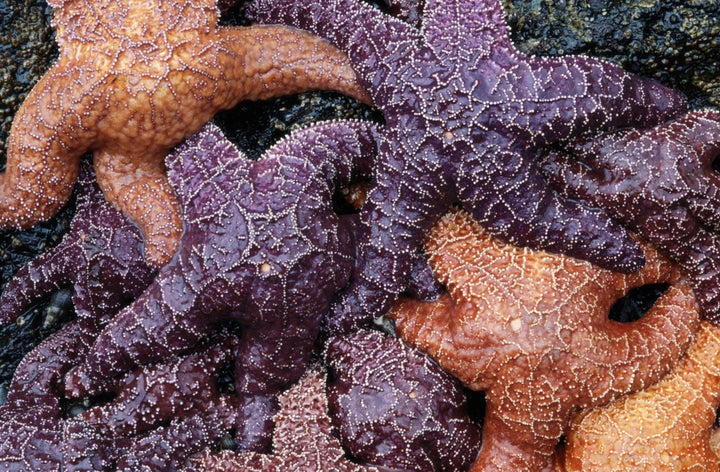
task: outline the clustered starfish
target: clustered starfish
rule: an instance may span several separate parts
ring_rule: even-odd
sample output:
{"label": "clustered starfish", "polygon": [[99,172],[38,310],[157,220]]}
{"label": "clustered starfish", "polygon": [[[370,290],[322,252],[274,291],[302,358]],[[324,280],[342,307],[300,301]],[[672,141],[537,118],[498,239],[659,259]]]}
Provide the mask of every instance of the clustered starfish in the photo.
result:
{"label": "clustered starfish", "polygon": [[197,130],[219,110],[230,108],[241,100],[255,100],[317,88],[337,89],[367,102],[367,95],[358,85],[344,55],[325,41],[302,31],[285,27],[217,27],[219,13],[215,0],[105,0],[90,2],[79,0],[49,0],[55,10],[54,24],[61,57],[29,94],[13,121],[9,140],[6,172],[0,176],[0,226],[27,227],[51,216],[69,199],[77,175],[80,156],[88,150],[93,151],[98,181],[106,197],[139,225],[145,237],[147,262],[158,267],[167,262],[177,248],[182,228],[177,200],[166,178],[163,159],[172,147]]}
{"label": "clustered starfish", "polygon": [[[388,316],[396,320],[399,336],[424,351],[471,389],[485,391],[487,400],[482,449],[471,471],[536,471],[549,469],[555,447],[572,413],[581,408],[604,404],[626,393],[636,391],[656,381],[669,370],[688,344],[698,323],[697,306],[688,285],[681,282],[678,270],[662,259],[649,247],[645,247],[648,261],[641,271],[629,275],[608,271],[572,258],[510,246],[492,238],[466,212],[456,211],[444,217],[430,232],[425,244],[430,263],[439,281],[448,286],[448,292],[435,302],[428,303],[407,299],[397,304]],[[669,283],[669,287],[644,316],[632,323],[619,323],[608,318],[611,306],[632,288],[652,283]]]}
{"label": "clustered starfish", "polygon": [[251,162],[212,125],[207,125],[168,156],[168,174],[181,203],[185,226],[178,254],[158,274],[146,291],[112,320],[96,340],[85,361],[68,376],[67,391],[75,396],[99,392],[108,380],[138,365],[154,362],[190,348],[218,322],[231,319],[244,327],[237,351],[235,383],[244,405],[240,412],[236,436],[242,448],[262,450],[269,444],[275,394],[301,376],[319,333],[321,321],[335,292],[347,283],[354,257],[353,220],[335,214],[331,202],[334,190],[357,176],[368,175],[375,152],[375,125],[344,120],[315,125],[295,133],[271,148],[260,161]]}
{"label": "clustered starfish", "polygon": [[512,45],[499,3],[495,0],[427,0],[420,28],[390,16],[358,0],[328,0],[309,2],[290,0],[254,0],[247,14],[264,23],[281,23],[303,28],[327,38],[345,52],[386,122],[379,146],[379,158],[358,231],[359,254],[350,285],[332,310],[329,320],[331,332],[344,332],[384,312],[407,284],[410,261],[426,232],[454,202],[459,202],[490,232],[514,244],[569,254],[607,267],[632,271],[643,265],[641,249],[624,229],[605,215],[559,197],[541,177],[534,159],[543,147],[587,132],[626,126],[649,126],[672,117],[685,110],[685,100],[677,93],[647,79],[628,74],[615,65],[586,57],[538,58],[521,55]]}
{"label": "clustered starfish", "polygon": [[361,330],[350,335],[337,337],[329,341],[324,355],[331,379],[328,384],[329,411],[345,449],[362,464],[378,466],[385,470],[459,471],[466,470],[477,454],[480,444],[480,429],[469,417],[468,399],[458,382],[445,372],[430,358],[396,339],[375,331]]}
{"label": "clustered starfish", "polygon": [[720,175],[713,169],[713,165],[720,155],[720,111],[703,110],[689,113],[671,122],[647,130],[629,129],[573,143],[568,153],[551,153],[543,160],[543,172],[566,194],[599,206],[647,241],[653,244],[668,258],[677,263],[692,282],[704,317],[715,323],[720,323]]}
{"label": "clustered starfish", "polygon": [[105,200],[95,181],[90,161],[82,161],[77,184],[77,205],[70,229],[59,244],[25,266],[10,280],[0,298],[0,326],[12,322],[33,304],[49,293],[69,285],[73,287],[73,304],[79,317],[98,320],[111,318],[119,310],[137,297],[152,281],[154,270],[146,264],[143,255],[143,239],[136,226]]}
{"label": "clustered starfish", "polygon": [[683,358],[668,376],[644,390],[621,398],[610,405],[584,411],[574,418],[568,432],[564,463],[567,471],[606,470],[659,472],[684,471],[707,471],[720,469],[720,459],[709,443],[720,402],[720,328],[703,321],[694,341]]}

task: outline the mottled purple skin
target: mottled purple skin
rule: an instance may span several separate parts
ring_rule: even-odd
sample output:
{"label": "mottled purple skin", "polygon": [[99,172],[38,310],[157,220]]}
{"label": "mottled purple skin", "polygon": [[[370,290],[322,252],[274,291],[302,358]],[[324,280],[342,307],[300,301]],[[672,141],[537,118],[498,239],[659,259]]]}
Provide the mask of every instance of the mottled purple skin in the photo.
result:
{"label": "mottled purple skin", "polygon": [[0,326],[12,322],[31,306],[49,293],[72,284],[75,310],[80,318],[97,319],[108,319],[140,294],[151,283],[154,272],[145,262],[143,251],[143,241],[140,231],[131,221],[106,201],[96,184],[91,162],[83,160],[77,184],[77,208],[69,231],[63,238],[59,245],[40,256],[22,268],[7,285],[0,299]]}
{"label": "mottled purple skin", "polygon": [[433,471],[466,470],[473,462],[480,448],[481,436],[480,428],[468,417],[467,398],[459,383],[427,356],[396,339],[375,331],[361,330],[348,336],[330,339],[325,355],[331,378],[328,384],[328,402],[330,412],[344,447],[363,464],[381,466],[389,469]]}
{"label": "mottled purple skin", "polygon": [[[252,19],[264,23],[282,23],[302,28],[327,38],[347,54],[361,81],[386,119],[368,200],[360,214],[358,259],[349,287],[333,307],[329,328],[332,333],[347,332],[386,311],[407,283],[411,258],[426,232],[453,203],[458,202],[491,233],[512,244],[562,253],[617,270],[634,271],[644,263],[641,249],[625,230],[602,213],[558,196],[543,179],[537,167],[536,156],[544,147],[586,132],[626,126],[650,126],[686,110],[684,97],[650,80],[634,76],[609,63],[582,56],[570,56],[558,59],[529,57],[517,52],[511,42],[501,7],[496,0],[430,0],[425,3],[421,28],[383,13],[359,0],[255,0],[247,12]],[[416,3],[393,2],[405,8],[415,8]]]}
{"label": "mottled purple skin", "polygon": [[190,348],[219,321],[234,320],[244,328],[237,350],[235,379],[242,406],[236,439],[242,449],[265,450],[269,445],[276,394],[301,376],[319,333],[321,320],[326,313],[333,295],[347,283],[355,255],[353,220],[340,217],[332,211],[333,190],[370,171],[375,153],[375,125],[360,122],[338,121],[318,124],[295,133],[271,148],[260,161],[251,162],[212,125],[207,125],[167,157],[168,175],[181,203],[185,225],[179,250],[141,297],[117,315],[97,339],[84,364],[67,377],[66,391],[73,396],[99,392],[111,378],[139,365],[163,359]]}
{"label": "mottled purple skin", "polygon": [[568,148],[568,153],[549,153],[542,163],[544,174],[565,194],[598,206],[646,240],[656,246],[661,253],[680,266],[692,283],[703,317],[715,324],[720,324],[720,176],[712,167],[714,161],[720,157],[720,112],[706,110],[688,113],[675,121],[647,130],[625,130],[601,135],[597,138],[581,140]]}
{"label": "mottled purple skin", "polygon": [[116,383],[111,392],[117,395],[110,403],[92,408],[86,412],[66,422],[65,462],[77,470],[140,470],[136,466],[142,465],[156,471],[175,470],[183,463],[185,458],[208,447],[216,445],[224,434],[228,434],[235,421],[237,404],[233,396],[221,394],[217,389],[216,380],[219,369],[233,358],[234,348],[232,338],[223,334],[220,339],[213,339],[211,347],[200,347],[192,354],[160,364],[138,369]]}

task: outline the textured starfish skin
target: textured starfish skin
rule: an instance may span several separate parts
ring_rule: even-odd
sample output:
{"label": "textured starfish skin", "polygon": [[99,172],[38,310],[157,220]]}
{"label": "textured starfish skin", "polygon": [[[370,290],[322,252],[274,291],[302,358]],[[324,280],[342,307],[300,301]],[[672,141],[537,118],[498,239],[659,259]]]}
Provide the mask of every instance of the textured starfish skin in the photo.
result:
{"label": "textured starfish skin", "polygon": [[143,256],[143,239],[137,227],[105,200],[96,184],[91,164],[87,161],[82,162],[78,182],[76,211],[69,230],[58,245],[23,267],[8,283],[0,299],[0,326],[13,321],[31,306],[49,293],[71,284],[74,290],[73,301],[77,313],[80,318],[96,319],[109,318],[141,293],[151,283],[154,272],[146,263]]}
{"label": "textured starfish skin", "polygon": [[534,159],[543,147],[587,132],[624,126],[648,126],[665,120],[685,110],[685,100],[678,94],[651,81],[628,74],[611,64],[586,57],[570,56],[556,59],[528,57],[517,52],[511,43],[499,2],[490,0],[430,0],[425,3],[421,28],[384,14],[359,0],[254,0],[247,14],[264,23],[282,23],[303,28],[327,38],[345,52],[386,122],[379,146],[379,159],[358,232],[359,256],[350,285],[334,306],[329,320],[331,332],[344,332],[384,312],[405,286],[411,258],[426,232],[455,201],[461,203],[489,232],[515,244],[567,254],[610,268],[633,271],[644,263],[638,244],[617,224],[606,216],[559,197],[542,179]]}
{"label": "textured starfish skin", "polygon": [[720,112],[705,110],[688,113],[672,122],[646,130],[624,130],[575,143],[569,150],[572,155],[552,152],[543,160],[543,171],[559,190],[571,196],[598,206],[659,249],[663,255],[678,264],[692,282],[703,316],[716,324],[720,323],[720,175],[711,167],[720,154]]}
{"label": "textured starfish skin", "polygon": [[299,378],[311,353],[332,296],[347,283],[354,257],[353,220],[336,215],[331,208],[334,187],[347,184],[351,178],[368,174],[375,154],[375,125],[360,122],[338,121],[318,124],[293,134],[270,149],[261,160],[252,163],[226,139],[215,125],[208,125],[168,156],[169,176],[182,204],[185,226],[178,254],[162,269],[145,292],[113,319],[97,339],[84,364],[68,377],[67,389],[73,396],[102,390],[104,381],[141,364],[156,361],[191,347],[219,321],[232,319],[244,326],[236,363],[236,388],[245,403],[241,411],[252,416],[239,419],[237,438],[242,446],[260,451],[259,443],[269,441],[274,394]]}
{"label": "textured starfish skin", "polygon": [[[446,215],[431,231],[425,244],[430,263],[439,281],[449,289],[437,302],[425,303],[407,299],[397,304],[388,316],[396,320],[398,333],[404,340],[424,351],[471,389],[485,391],[487,402],[481,452],[471,470],[499,470],[537,471],[550,469],[554,449],[572,413],[578,409],[607,403],[621,395],[648,386],[668,371],[690,341],[698,323],[697,306],[688,285],[680,281],[679,271],[646,246],[648,261],[642,271],[629,275],[611,272],[572,258],[510,246],[492,238],[465,212],[458,211]],[[641,319],[630,323],[615,322],[608,318],[611,306],[631,288],[653,283],[672,284]]]}
{"label": "textured starfish skin", "polygon": [[465,470],[471,465],[480,447],[480,430],[468,415],[468,400],[459,383],[445,372],[430,358],[396,339],[375,331],[361,330],[348,336],[337,337],[329,341],[325,354],[331,380],[327,391],[330,413],[343,445],[360,463],[392,470],[446,471]]}
{"label": "textured starfish skin", "polygon": [[239,100],[256,100],[317,88],[336,89],[368,102],[367,96],[357,83],[344,55],[325,41],[304,32],[285,27],[217,27],[218,11],[214,0],[102,0],[90,3],[84,0],[52,0],[48,3],[56,9],[54,23],[61,56],[56,63],[32,90],[13,121],[9,139],[6,172],[0,176],[0,227],[28,227],[53,215],[68,199],[78,172],[78,160],[85,151],[93,151],[97,179],[107,199],[139,225],[145,237],[147,263],[160,267],[176,252],[182,228],[178,203],[166,178],[163,159],[172,147],[204,125],[217,111],[233,107]]}
{"label": "textured starfish skin", "polygon": [[273,472],[283,470],[351,472],[375,472],[379,469],[355,464],[347,459],[338,439],[333,436],[325,391],[325,372],[316,368],[307,371],[297,383],[279,397],[280,410],[275,417],[276,426],[273,435],[273,454],[264,454],[249,452],[237,454],[231,451],[214,452],[208,449],[190,460],[189,471],[198,470],[224,472]]}
{"label": "textured starfish skin", "polygon": [[585,411],[574,418],[568,432],[564,466],[567,471],[585,471],[589,470],[666,472],[677,471],[707,471],[720,469],[720,460],[709,442],[716,416],[716,410],[720,403],[720,328],[703,321],[694,342],[689,348],[685,356],[665,378],[644,390],[621,398],[609,405]]}

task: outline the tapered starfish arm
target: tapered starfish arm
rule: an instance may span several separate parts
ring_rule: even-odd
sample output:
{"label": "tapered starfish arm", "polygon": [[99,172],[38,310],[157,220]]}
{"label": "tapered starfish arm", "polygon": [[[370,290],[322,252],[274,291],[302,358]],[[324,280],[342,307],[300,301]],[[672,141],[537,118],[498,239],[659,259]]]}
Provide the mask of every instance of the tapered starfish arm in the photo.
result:
{"label": "tapered starfish arm", "polygon": [[[388,159],[379,161],[375,174],[376,178],[375,185],[368,194],[361,211],[367,218],[360,221],[357,228],[358,254],[351,281],[334,304],[326,321],[329,332],[333,334],[344,334],[370,322],[373,317],[383,314],[400,293],[407,288],[416,252],[427,230],[441,215],[443,206],[437,204],[448,200],[447,184],[443,180],[437,169],[430,168],[424,173],[427,177],[421,181],[412,182],[398,179],[399,173],[383,171],[384,166],[398,168],[414,165],[423,160],[406,159],[401,155],[389,155]],[[411,200],[405,197],[413,192],[420,194],[418,198]],[[382,141],[380,149],[381,154],[387,151],[383,147],[388,142]],[[378,221],[377,225],[369,225],[368,221]],[[428,147],[424,152],[433,152]]]}
{"label": "tapered starfish arm", "polygon": [[[220,63],[229,64],[224,71],[227,80],[219,84],[220,89],[215,98],[221,108],[231,108],[241,100],[259,100],[317,89],[335,90],[370,104],[370,98],[365,90],[359,85],[355,73],[348,62],[347,56],[326,40],[301,30],[286,26],[258,25],[251,28],[225,28],[217,32],[222,41],[219,47]],[[247,47],[252,43],[257,47]]]}
{"label": "tapered starfish arm", "polygon": [[145,255],[149,265],[159,267],[172,257],[177,250],[182,230],[178,200],[168,182],[163,162],[164,153],[155,154],[150,150],[143,150],[150,155],[141,156],[116,154],[103,149],[94,153],[94,164],[98,183],[108,201],[112,203],[138,225],[143,231],[145,239]]}
{"label": "tapered starfish arm", "polygon": [[[473,171],[472,159],[464,172],[473,177],[460,180],[459,198],[464,208],[471,212],[474,218],[493,234],[518,246],[531,247],[564,254],[589,261],[601,267],[621,267],[630,271],[642,266],[644,261],[640,247],[627,231],[601,211],[561,197],[550,188],[532,163],[503,178],[496,176],[491,180],[482,172]],[[499,154],[507,156],[506,162],[521,162],[523,157],[511,150],[496,150]],[[492,199],[488,192],[489,187],[504,194],[503,200]],[[610,235],[614,237],[600,238],[596,235]]]}
{"label": "tapered starfish arm", "polygon": [[65,89],[84,77],[75,71],[63,71],[54,66],[30,92],[15,116],[9,137],[6,168],[0,176],[0,227],[27,228],[54,215],[65,204],[72,194],[73,185],[78,175],[80,157],[95,139],[95,133],[86,129],[83,122],[87,117],[84,111],[96,108],[94,95],[88,90],[78,96],[65,94]]}
{"label": "tapered starfish arm", "polygon": [[[252,20],[259,20],[265,23],[282,23],[306,30],[325,38],[342,50],[346,52],[361,83],[367,90],[374,103],[381,107],[387,103],[394,94],[393,90],[398,84],[386,84],[387,79],[392,76],[394,70],[384,59],[391,56],[401,63],[410,61],[417,49],[421,38],[418,32],[402,21],[382,13],[369,5],[351,0],[331,0],[320,2],[297,2],[290,0],[262,0],[251,3],[246,13]],[[368,63],[374,64],[369,68]]]}
{"label": "tapered starfish arm", "polygon": [[[625,396],[606,406],[584,411],[574,418],[569,430],[564,455],[565,470],[570,471],[615,469],[624,471],[637,470],[713,470],[718,468],[720,461],[709,445],[709,439],[716,416],[716,410],[720,402],[720,337],[719,328],[703,322],[694,342],[672,372],[657,383],[632,395]],[[617,464],[622,464],[622,469],[617,469]]]}
{"label": "tapered starfish arm", "polygon": [[14,321],[33,305],[49,294],[60,289],[71,281],[69,266],[77,257],[81,257],[80,251],[74,246],[58,246],[34,259],[31,263],[22,267],[7,284],[0,298],[0,327]]}

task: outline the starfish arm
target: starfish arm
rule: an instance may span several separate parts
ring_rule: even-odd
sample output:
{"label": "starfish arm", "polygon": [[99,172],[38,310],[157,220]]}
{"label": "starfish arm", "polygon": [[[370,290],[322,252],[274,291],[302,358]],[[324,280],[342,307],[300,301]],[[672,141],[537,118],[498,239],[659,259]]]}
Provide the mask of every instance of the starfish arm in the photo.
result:
{"label": "starfish arm", "polygon": [[378,126],[370,122],[346,120],[335,120],[327,122],[315,123],[310,127],[293,132],[271,147],[266,155],[283,159],[289,157],[306,161],[317,168],[317,175],[323,176],[331,190],[347,186],[355,179],[370,176],[377,152]]}
{"label": "starfish arm", "polygon": [[94,133],[87,130],[84,121],[83,108],[88,107],[92,97],[86,94],[77,99],[65,93],[65,88],[75,86],[76,75],[54,67],[33,88],[14,117],[8,144],[6,169],[0,176],[0,226],[22,228],[29,227],[54,215],[70,198],[79,170],[80,157],[93,142]]}
{"label": "starfish arm", "polygon": [[[459,197],[462,204],[488,231],[513,244],[567,255],[588,261],[605,268],[633,271],[642,266],[644,259],[639,245],[621,226],[612,220],[603,212],[563,198],[549,188],[533,165],[519,165],[511,168],[504,178],[495,178],[491,181],[483,175],[478,175],[460,188]],[[507,150],[508,156],[500,162],[520,162],[521,158]],[[501,195],[503,197],[492,199],[487,196]]]}
{"label": "starfish arm", "polygon": [[487,57],[494,51],[501,49],[505,51],[512,50],[509,39],[509,29],[506,24],[502,7],[497,0],[473,0],[461,2],[454,2],[442,0],[428,0],[424,8],[423,31],[427,43],[438,57],[444,61],[454,61],[461,57],[463,61],[475,60],[479,57]]}
{"label": "starfish arm", "polygon": [[675,366],[674,370],[659,382],[642,391],[621,398],[612,404],[583,412],[573,419],[567,435],[567,446],[565,450],[565,464],[568,472],[587,470],[607,470],[620,463],[628,470],[658,470],[667,469],[669,465],[663,458],[672,457],[677,469],[690,470],[715,470],[720,464],[719,459],[709,446],[708,438],[716,416],[716,409],[720,403],[720,334],[718,328],[703,322],[685,357]]}
{"label": "starfish arm", "polygon": [[77,258],[82,256],[77,245],[61,244],[41,255],[20,269],[8,283],[0,299],[0,327],[13,322],[35,303],[39,302],[42,298],[53,292],[58,290],[72,280],[72,272],[70,268]]}
{"label": "starfish arm", "polygon": [[145,254],[148,265],[160,267],[169,261],[178,248],[182,230],[179,204],[166,176],[162,155],[147,156],[121,155],[101,149],[94,154],[94,164],[98,183],[108,201],[114,205],[138,225],[143,234],[145,243]]}
{"label": "starfish arm", "polygon": [[418,31],[402,21],[384,14],[370,6],[356,0],[329,0],[321,2],[298,2],[290,0],[257,0],[249,6],[247,13],[251,19],[265,23],[282,23],[310,31],[327,39],[348,55],[351,64],[375,105],[381,108],[394,97],[397,85],[392,78],[396,69],[409,62],[415,54],[421,39]]}
{"label": "starfish arm", "polygon": [[533,106],[530,125],[535,137],[542,140],[535,143],[541,145],[571,138],[579,134],[623,127],[649,127],[678,116],[686,110],[687,102],[681,94],[652,80],[628,73],[612,63],[584,56],[569,56],[561,58],[522,57],[527,63],[527,74],[535,82],[526,107]]}
{"label": "starfish arm", "polygon": [[[195,292],[184,282],[183,271],[190,271],[175,260],[166,266],[147,289],[130,305],[120,311],[96,338],[84,361],[67,374],[65,381],[66,394],[74,397],[102,392],[110,387],[112,379],[140,365],[158,361],[181,352],[194,344],[208,332],[209,316],[200,317],[190,314],[190,308],[195,302]],[[168,287],[175,291],[171,295],[167,295]]]}
{"label": "starfish arm", "polygon": [[[372,318],[383,314],[407,286],[414,257],[427,229],[436,221],[450,204],[448,186],[444,181],[440,170],[431,166],[425,169],[413,167],[412,171],[424,176],[420,181],[402,179],[410,167],[428,160],[420,158],[411,160],[389,154],[387,141],[382,141],[375,180],[360,214],[360,222],[357,229],[358,254],[351,281],[334,304],[327,320],[327,327],[333,335],[348,332],[359,326],[370,322]],[[425,148],[420,152],[433,153],[433,149]]]}
{"label": "starfish arm", "polygon": [[286,26],[266,25],[257,25],[251,28],[225,28],[217,32],[222,41],[219,61],[227,78],[227,100],[221,108],[232,108],[239,100],[259,100],[317,89],[330,89],[346,94],[367,104],[371,103],[369,96],[359,83],[346,55],[326,40],[305,31]]}

